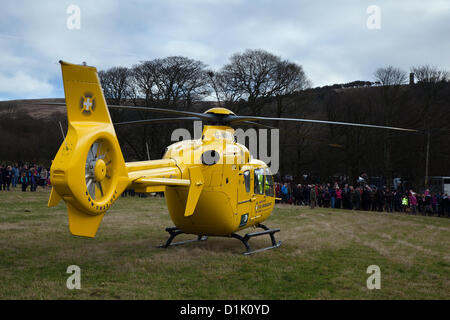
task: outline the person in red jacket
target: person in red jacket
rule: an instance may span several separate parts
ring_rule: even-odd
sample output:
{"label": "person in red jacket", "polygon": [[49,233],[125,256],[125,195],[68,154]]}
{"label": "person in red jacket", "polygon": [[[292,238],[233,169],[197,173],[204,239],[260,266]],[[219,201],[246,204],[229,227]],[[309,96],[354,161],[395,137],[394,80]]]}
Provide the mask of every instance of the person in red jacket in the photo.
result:
{"label": "person in red jacket", "polygon": [[336,186],[336,191],[335,189],[336,194],[336,198],[335,207],[336,208],[340,209],[341,208],[342,198],[342,190],[338,187],[340,186]]}
{"label": "person in red jacket", "polygon": [[417,207],[418,202],[417,201],[416,194],[415,193],[411,193],[411,195],[409,197],[409,204],[411,208],[412,212],[412,214],[416,215]]}

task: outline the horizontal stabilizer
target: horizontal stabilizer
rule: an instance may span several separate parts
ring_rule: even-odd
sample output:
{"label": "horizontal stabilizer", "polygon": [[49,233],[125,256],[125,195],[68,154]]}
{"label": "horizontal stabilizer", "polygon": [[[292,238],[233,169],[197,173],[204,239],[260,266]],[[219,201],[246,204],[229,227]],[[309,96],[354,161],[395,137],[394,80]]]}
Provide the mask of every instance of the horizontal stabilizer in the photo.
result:
{"label": "horizontal stabilizer", "polygon": [[162,178],[142,177],[137,179],[133,181],[134,184],[141,185],[144,187],[166,186],[177,187],[188,187],[188,193],[185,210],[185,216],[189,216],[193,214],[197,205],[200,195],[204,185],[204,181],[200,166],[196,167],[190,167],[189,170],[190,179]]}
{"label": "horizontal stabilizer", "polygon": [[168,186],[189,186],[190,184],[190,180],[184,179],[163,178],[140,178],[132,182],[139,184],[143,184],[147,186],[157,186],[161,185]]}

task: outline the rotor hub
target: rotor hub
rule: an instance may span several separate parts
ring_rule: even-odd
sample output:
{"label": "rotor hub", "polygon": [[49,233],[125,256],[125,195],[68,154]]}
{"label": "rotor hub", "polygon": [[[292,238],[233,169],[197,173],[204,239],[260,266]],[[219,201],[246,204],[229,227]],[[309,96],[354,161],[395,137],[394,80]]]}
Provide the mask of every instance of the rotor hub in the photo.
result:
{"label": "rotor hub", "polygon": [[204,112],[204,114],[211,114],[223,116],[226,115],[235,115],[235,113],[228,109],[220,107],[214,107],[216,108],[211,108]]}
{"label": "rotor hub", "polygon": [[96,181],[101,181],[105,178],[106,174],[106,165],[104,160],[102,159],[97,159],[95,163],[94,170],[94,176]]}

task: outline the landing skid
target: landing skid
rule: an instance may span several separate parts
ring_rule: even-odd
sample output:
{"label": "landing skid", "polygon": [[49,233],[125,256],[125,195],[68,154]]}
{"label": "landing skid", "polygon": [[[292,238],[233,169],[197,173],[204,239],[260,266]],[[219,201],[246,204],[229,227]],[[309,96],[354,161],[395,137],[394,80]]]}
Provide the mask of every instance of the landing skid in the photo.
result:
{"label": "landing skid", "polygon": [[[276,242],[274,234],[275,233],[280,231],[280,229],[270,229],[266,226],[262,224],[258,224],[255,226],[263,229],[263,231],[249,233],[244,236],[234,233],[231,234],[231,237],[240,240],[245,246],[247,250],[243,255],[248,255],[259,252],[264,251],[275,248],[281,246],[281,241]],[[205,241],[209,238],[206,236],[198,235],[196,239],[181,241],[172,243],[175,237],[181,234],[184,234],[184,232],[176,227],[170,227],[165,229],[170,235],[165,244],[157,246],[160,248],[167,248],[171,246],[176,246],[194,242]],[[265,235],[269,234],[272,242],[272,246],[267,247],[255,250],[252,250],[248,242],[251,238],[259,236]]]}
{"label": "landing skid", "polygon": [[158,246],[158,248],[166,248],[170,246],[174,246],[181,245],[188,243],[200,241],[206,241],[208,237],[204,236],[198,235],[197,239],[186,240],[173,243],[172,242],[176,236],[180,235],[185,233],[176,227],[170,227],[165,229],[170,235],[165,244],[163,245]]}
{"label": "landing skid", "polygon": [[[275,248],[281,246],[281,241],[276,242],[274,234],[275,233],[280,231],[280,229],[270,229],[266,226],[262,224],[257,224],[256,227],[262,228],[264,231],[255,232],[246,234],[245,236],[242,236],[238,234],[233,233],[232,232],[231,237],[235,238],[241,241],[245,246],[247,250],[244,254],[244,255],[248,255],[259,252],[264,251]],[[272,246],[267,247],[255,250],[252,250],[248,242],[252,237],[255,237],[265,235],[265,234],[269,234],[272,242]]]}

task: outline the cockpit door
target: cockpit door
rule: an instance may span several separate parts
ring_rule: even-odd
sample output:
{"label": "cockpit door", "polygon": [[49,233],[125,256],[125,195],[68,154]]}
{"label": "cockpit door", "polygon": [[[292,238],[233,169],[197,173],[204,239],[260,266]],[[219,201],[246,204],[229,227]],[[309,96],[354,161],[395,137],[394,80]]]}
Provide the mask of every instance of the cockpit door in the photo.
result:
{"label": "cockpit door", "polygon": [[271,213],[273,209],[275,199],[274,194],[273,178],[268,168],[258,168],[254,170],[254,196],[255,200],[254,205],[252,208],[253,214],[250,218],[251,224],[254,224],[265,220]]}
{"label": "cockpit door", "polygon": [[239,174],[238,195],[238,207],[237,205],[238,210],[236,220],[238,224],[239,228],[245,227],[248,223],[252,214],[252,208],[253,184],[252,170],[245,170]]}

